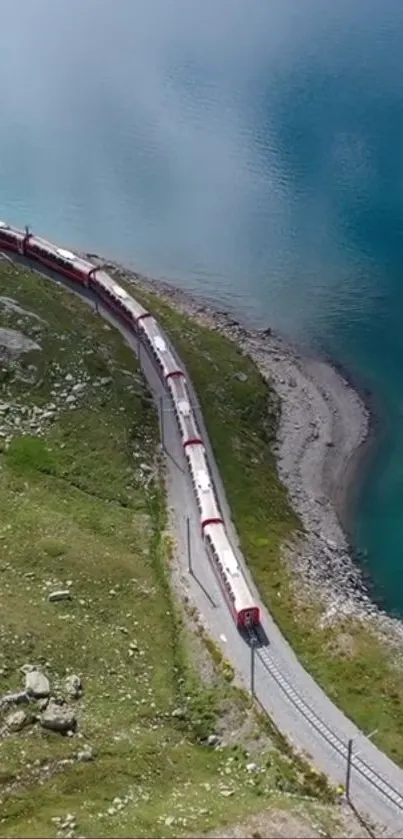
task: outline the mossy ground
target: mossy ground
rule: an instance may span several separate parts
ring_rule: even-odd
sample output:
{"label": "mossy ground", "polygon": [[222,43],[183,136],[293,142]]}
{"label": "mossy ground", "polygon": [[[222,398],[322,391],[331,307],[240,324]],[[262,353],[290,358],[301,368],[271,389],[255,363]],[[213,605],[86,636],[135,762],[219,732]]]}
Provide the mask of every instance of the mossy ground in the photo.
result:
{"label": "mossy ground", "polygon": [[[200,400],[211,442],[224,484],[244,555],[263,599],[283,632],[306,667],[340,708],[367,734],[376,730],[373,741],[403,767],[403,670],[401,665],[374,633],[361,623],[343,619],[336,625],[321,628],[319,621],[321,610],[318,603],[304,602],[282,557],[281,547],[301,526],[288,501],[287,494],[278,477],[272,447],[276,434],[279,415],[278,400],[252,360],[232,341],[218,332],[201,325],[140,284],[128,284],[134,295],[154,312],[172,339],[186,365]],[[119,283],[123,274],[119,269]]]}
{"label": "mossy ground", "polygon": [[[38,276],[0,261],[0,291],[27,310],[25,314],[0,305],[2,325],[20,330],[40,343],[41,349],[10,364],[3,357],[0,399],[22,412],[56,401],[59,407],[40,437],[18,427],[2,440],[0,464],[0,696],[23,686],[20,667],[26,663],[40,664],[49,677],[53,694],[61,691],[68,671],[81,676],[85,693],[76,703],[79,730],[70,738],[42,730],[38,724],[0,738],[0,835],[6,837],[55,837],[60,827],[54,820],[72,813],[76,826],[67,836],[177,836],[202,833],[215,825],[233,821],[274,802],[276,807],[302,807],[308,794],[311,808],[331,795],[323,780],[293,759],[253,712],[246,698],[232,686],[219,661],[211,657],[212,677],[202,681],[189,653],[197,643],[207,653],[196,632],[191,642],[169,584],[164,493],[158,451],[157,416],[133,355],[117,335],[75,297]],[[234,731],[250,719],[247,743],[238,742],[213,750],[202,741],[228,718]],[[277,538],[281,538],[292,521],[283,490],[267,481],[267,491],[282,510]],[[72,406],[64,396],[67,381],[86,383]],[[69,586],[72,600],[50,604],[48,592]],[[76,760],[85,743],[92,747],[95,759],[89,763]],[[264,387],[251,416],[254,424],[264,411]],[[336,811],[318,809],[317,821],[325,823]],[[250,760],[256,761],[256,771],[246,769]],[[258,453],[253,431],[249,442]],[[28,312],[36,312],[44,321],[35,320]],[[195,355],[192,343],[188,360]],[[251,758],[254,743],[258,754]]]}

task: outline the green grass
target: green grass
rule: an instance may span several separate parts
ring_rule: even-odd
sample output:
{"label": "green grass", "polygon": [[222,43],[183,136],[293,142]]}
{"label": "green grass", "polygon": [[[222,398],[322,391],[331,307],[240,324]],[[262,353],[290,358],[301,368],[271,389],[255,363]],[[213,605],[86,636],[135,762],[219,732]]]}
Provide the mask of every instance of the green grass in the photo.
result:
{"label": "green grass", "polygon": [[[67,672],[81,676],[85,692],[77,702],[78,732],[71,738],[44,731],[37,725],[0,738],[0,835],[6,837],[46,837],[58,834],[55,819],[73,813],[77,825],[74,836],[187,836],[236,820],[272,802],[291,808],[308,794],[312,804],[333,798],[322,777],[312,776],[302,760],[290,760],[289,752],[256,715],[248,699],[231,685],[224,661],[216,660],[196,632],[191,636],[170,587],[168,574],[170,545],[166,532],[166,513],[159,458],[157,416],[133,356],[119,336],[75,298],[43,279],[0,263],[0,292],[17,300],[19,305],[40,315],[46,323],[0,308],[2,324],[35,338],[42,349],[12,362],[0,360],[0,435],[10,416],[20,416],[17,430],[11,421],[0,441],[0,696],[22,687],[21,665],[39,663],[50,678],[52,693],[61,693]],[[35,406],[47,410],[52,403],[54,412],[36,433],[30,425]],[[228,745],[216,750],[206,747],[203,737],[220,730]],[[48,592],[69,586],[72,600],[50,604]],[[86,384],[72,409],[67,401],[68,392],[77,380]],[[95,761],[83,763],[76,756],[86,743],[94,749]],[[199,661],[208,658],[209,677],[199,675]],[[245,767],[250,760],[256,761],[260,771],[251,774]],[[11,406],[1,415],[3,401]],[[281,797],[288,791],[296,798]]]}
{"label": "green grass", "polygon": [[[234,342],[174,309],[158,295],[138,286],[128,285],[136,296],[159,318],[184,361],[197,391],[214,451],[224,484],[243,551],[263,599],[302,662],[334,701],[367,733],[377,730],[373,740],[399,764],[403,766],[403,673],[394,656],[368,627],[351,620],[341,620],[336,626],[321,628],[318,620],[321,611],[319,603],[304,602],[281,556],[281,545],[302,527],[289,504],[286,492],[278,478],[272,444],[276,436],[279,408],[277,399],[252,360],[241,351]],[[246,374],[245,382],[233,377],[238,373]]]}

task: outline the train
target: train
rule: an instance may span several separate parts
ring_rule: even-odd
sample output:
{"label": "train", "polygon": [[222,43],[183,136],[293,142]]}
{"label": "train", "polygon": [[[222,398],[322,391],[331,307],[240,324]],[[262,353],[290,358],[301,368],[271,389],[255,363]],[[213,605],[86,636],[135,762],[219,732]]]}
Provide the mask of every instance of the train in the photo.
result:
{"label": "train", "polygon": [[174,350],[155,317],[138,302],[104,270],[76,254],[35,235],[27,228],[22,230],[0,221],[0,251],[14,253],[64,277],[90,291],[98,301],[121,320],[146,346],[173,404],[174,413],[182,443],[200,518],[200,527],[208,558],[219,583],[228,607],[239,630],[247,632],[260,624],[260,610],[253,597],[244,573],[232,547],[218,499],[203,439],[192,402],[188,381]]}

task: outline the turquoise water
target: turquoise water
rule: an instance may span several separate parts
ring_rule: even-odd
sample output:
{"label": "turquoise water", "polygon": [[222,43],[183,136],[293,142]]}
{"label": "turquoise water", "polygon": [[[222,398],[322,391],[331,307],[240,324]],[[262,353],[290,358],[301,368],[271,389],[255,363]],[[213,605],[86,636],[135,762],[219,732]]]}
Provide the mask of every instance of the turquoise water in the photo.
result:
{"label": "turquoise water", "polygon": [[218,300],[222,305],[242,311],[261,325],[269,324],[331,353],[371,390],[382,414],[382,434],[359,497],[354,523],[354,540],[366,556],[376,590],[389,609],[403,613],[403,284],[403,88],[403,5],[401,0],[342,0],[337,4],[313,0],[119,0],[23,0],[18,4],[3,4],[0,37],[0,216],[19,225],[26,224],[67,245],[97,250]]}

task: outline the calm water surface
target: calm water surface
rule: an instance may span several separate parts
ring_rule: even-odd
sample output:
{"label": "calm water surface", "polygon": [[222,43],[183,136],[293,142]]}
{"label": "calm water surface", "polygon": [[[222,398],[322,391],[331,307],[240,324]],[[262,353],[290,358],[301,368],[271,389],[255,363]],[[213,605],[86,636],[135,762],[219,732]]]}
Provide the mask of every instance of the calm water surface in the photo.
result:
{"label": "calm water surface", "polygon": [[327,350],[372,390],[385,415],[382,437],[359,499],[354,526],[356,545],[366,552],[378,595],[403,616],[403,87],[403,3],[399,0],[341,0],[337,5],[315,0],[108,0],[24,0],[15,5],[2,1],[0,40],[0,216],[20,225],[27,224],[64,244],[95,249],[207,295],[256,319]]}

